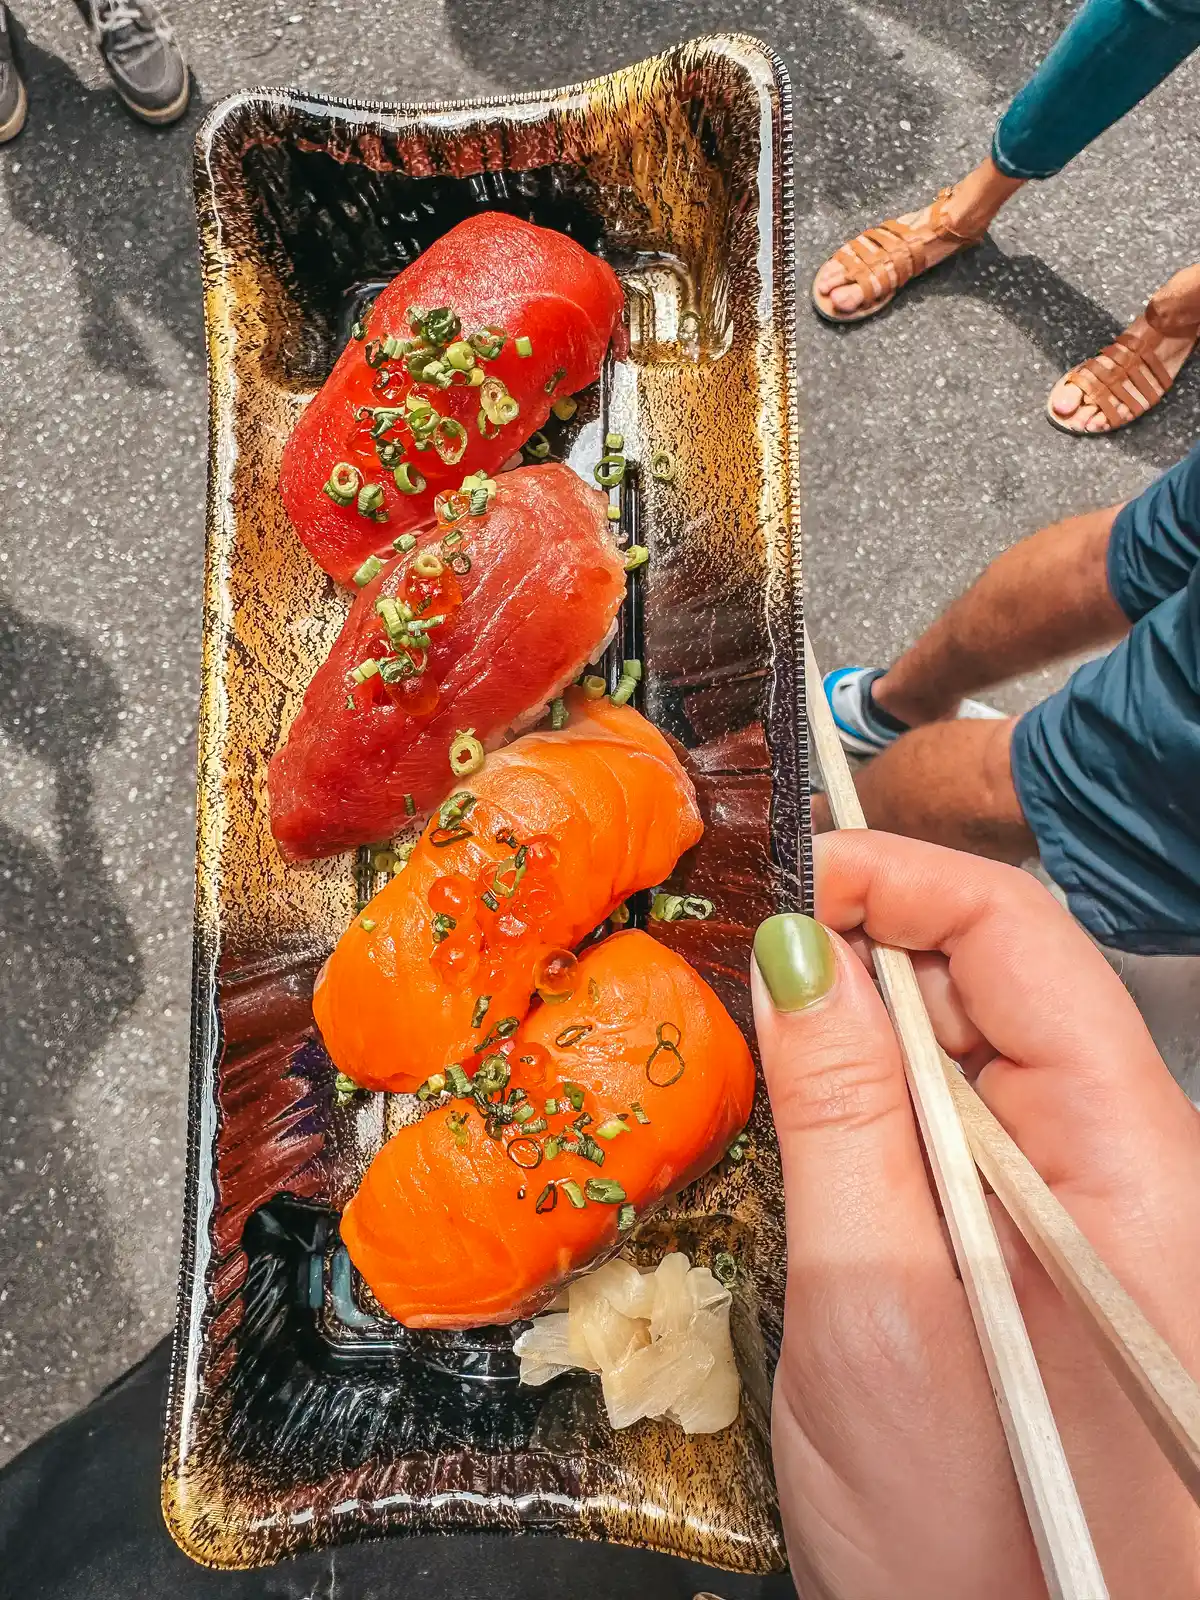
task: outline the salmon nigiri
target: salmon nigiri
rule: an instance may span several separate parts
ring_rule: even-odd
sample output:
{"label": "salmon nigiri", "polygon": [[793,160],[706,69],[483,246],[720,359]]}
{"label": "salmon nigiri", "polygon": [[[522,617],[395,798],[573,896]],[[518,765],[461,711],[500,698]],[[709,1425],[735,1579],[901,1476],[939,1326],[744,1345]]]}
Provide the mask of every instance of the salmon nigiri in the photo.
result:
{"label": "salmon nigiri", "polygon": [[741,1033],[711,989],[681,957],[637,930],[613,936],[584,953],[569,1003],[537,1005],[492,1063],[485,1090],[458,1096],[395,1135],[376,1156],[342,1218],[341,1234],[355,1265],[390,1314],[410,1327],[468,1327],[510,1322],[542,1310],[566,1281],[610,1251],[639,1217],[715,1164],[750,1116],[755,1068]]}
{"label": "salmon nigiri", "polygon": [[495,211],[473,215],[436,241],[380,293],[284,447],[280,481],[282,496],[296,531],[323,569],[347,584],[368,556],[387,552],[394,537],[432,522],[437,494],[457,488],[465,474],[494,472],[543,425],[556,401],[594,382],[622,310],[622,291],[612,268],[565,235]]}
{"label": "salmon nigiri", "polygon": [[625,593],[625,565],[610,536],[605,497],[564,465],[550,464],[502,473],[485,510],[465,513],[419,538],[408,552],[393,559],[363,587],[327,660],[317,671],[285,743],[273,757],[267,774],[272,832],[288,859],[309,859],[385,838],[445,795],[453,780],[449,754],[461,729],[490,746],[561,692],[602,644]]}
{"label": "salmon nigiri", "polygon": [[316,983],[312,1007],[327,1050],[336,1067],[363,1087],[410,1092],[451,1063],[462,1063],[515,1032],[536,991],[566,999],[577,987],[574,947],[632,893],[663,881],[704,831],[692,783],[665,738],[632,708],[568,692],[569,723],[558,732],[539,728],[489,756],[483,769],[435,812],[405,868],[374,898],[341,938]]}

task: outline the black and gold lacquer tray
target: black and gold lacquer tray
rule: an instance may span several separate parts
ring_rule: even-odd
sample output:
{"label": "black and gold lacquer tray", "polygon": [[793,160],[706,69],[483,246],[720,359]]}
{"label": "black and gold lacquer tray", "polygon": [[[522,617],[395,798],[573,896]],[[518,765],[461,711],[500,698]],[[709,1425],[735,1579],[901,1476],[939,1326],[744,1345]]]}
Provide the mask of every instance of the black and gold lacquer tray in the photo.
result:
{"label": "black and gold lacquer tray", "polygon": [[[392,1096],[362,1095],[342,1106],[310,1010],[313,977],[372,884],[366,854],[296,868],[277,855],[266,820],[265,766],[349,605],[296,540],[276,491],[281,448],[300,411],[327,374],[363,298],[468,213],[498,208],[568,232],[612,262],[627,294],[623,339],[555,445],[588,476],[609,428],[622,432],[631,463],[621,533],[651,550],[623,616],[620,652],[645,662],[641,709],[686,749],[707,832],[666,887],[713,900],[710,919],[647,925],[699,968],[747,1031],[749,942],[760,918],[809,901],[801,636],[788,82],[775,55],[747,36],[705,37],[605,78],[541,95],[415,107],[344,103],[277,89],[241,93],[215,108],[197,138],[196,168],[211,394],[187,1215],[163,1480],[165,1517],[179,1545],[203,1563],[241,1567],[360,1537],[488,1529],[640,1544],[748,1573],[784,1564],[769,1454],[769,1388],[781,1330],[785,1259],[778,1155],[764,1092],[756,1098],[748,1160],[724,1163],[635,1233],[626,1253],[647,1266],[676,1244],[701,1263],[728,1249],[738,1264],[732,1327],[744,1386],[741,1418],[723,1434],[688,1438],[666,1421],[612,1433],[593,1378],[574,1373],[536,1390],[518,1386],[509,1330],[410,1333],[377,1313],[338,1242],[338,1211],[400,1114]],[[670,474],[645,470],[657,455],[671,458]]]}

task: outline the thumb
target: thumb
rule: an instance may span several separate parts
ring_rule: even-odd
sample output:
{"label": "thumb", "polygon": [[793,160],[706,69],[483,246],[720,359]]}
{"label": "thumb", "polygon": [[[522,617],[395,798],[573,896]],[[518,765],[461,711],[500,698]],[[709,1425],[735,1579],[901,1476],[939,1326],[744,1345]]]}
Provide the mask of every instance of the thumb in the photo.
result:
{"label": "thumb", "polygon": [[912,1266],[916,1256],[952,1272],[926,1176],[898,1046],[887,1011],[866,970],[845,942],[808,916],[787,913],[764,921],[755,936],[752,987],[757,1035],[781,1153],[787,1218],[789,1270],[826,1264]]}

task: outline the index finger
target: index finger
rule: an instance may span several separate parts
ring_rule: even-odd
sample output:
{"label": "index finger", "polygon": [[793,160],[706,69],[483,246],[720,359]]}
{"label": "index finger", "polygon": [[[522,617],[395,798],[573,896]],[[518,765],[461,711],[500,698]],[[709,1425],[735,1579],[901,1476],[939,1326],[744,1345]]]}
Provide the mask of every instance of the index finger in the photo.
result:
{"label": "index finger", "polygon": [[1115,1069],[1123,1056],[1158,1056],[1135,1005],[1099,950],[1071,917],[1033,877],[1020,869],[922,841],[871,831],[849,831],[819,836],[816,842],[817,917],[840,933],[861,926],[874,941],[916,951],[940,951],[948,958],[951,976],[968,1015],[998,1052],[1029,1066],[1070,1067],[1088,1073]]}

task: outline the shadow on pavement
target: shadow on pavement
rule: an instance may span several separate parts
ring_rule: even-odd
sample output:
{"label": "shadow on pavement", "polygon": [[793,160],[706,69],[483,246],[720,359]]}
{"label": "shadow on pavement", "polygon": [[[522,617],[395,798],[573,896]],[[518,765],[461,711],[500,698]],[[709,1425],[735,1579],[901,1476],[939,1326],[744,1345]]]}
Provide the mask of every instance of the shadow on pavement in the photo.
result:
{"label": "shadow on pavement", "polygon": [[[129,921],[102,863],[103,845],[92,823],[92,755],[116,735],[119,695],[112,673],[79,633],[57,625],[32,622],[0,594],[0,732],[51,776],[58,845],[49,852],[10,826],[0,824],[0,1011],[4,1024],[0,1101],[0,1294],[6,1305],[8,1379],[0,1411],[10,1419],[36,1408],[46,1361],[86,1370],[131,1310],[104,1224],[105,1208],[93,1145],[70,1125],[72,1092],[91,1068],[92,1057],[142,993],[142,964]],[[69,1258],[56,1240],[64,1228],[73,1243]]]}
{"label": "shadow on pavement", "polygon": [[133,311],[160,323],[182,346],[203,347],[200,283],[195,267],[196,237],[191,195],[191,147],[206,108],[196,91],[184,120],[166,129],[151,129],[134,120],[107,86],[89,90],[63,61],[36,46],[16,26],[18,56],[29,91],[30,107],[26,128],[0,165],[0,180],[12,220],[70,253],[78,284],[81,335],[90,367],[121,376],[143,390],[164,388]]}

